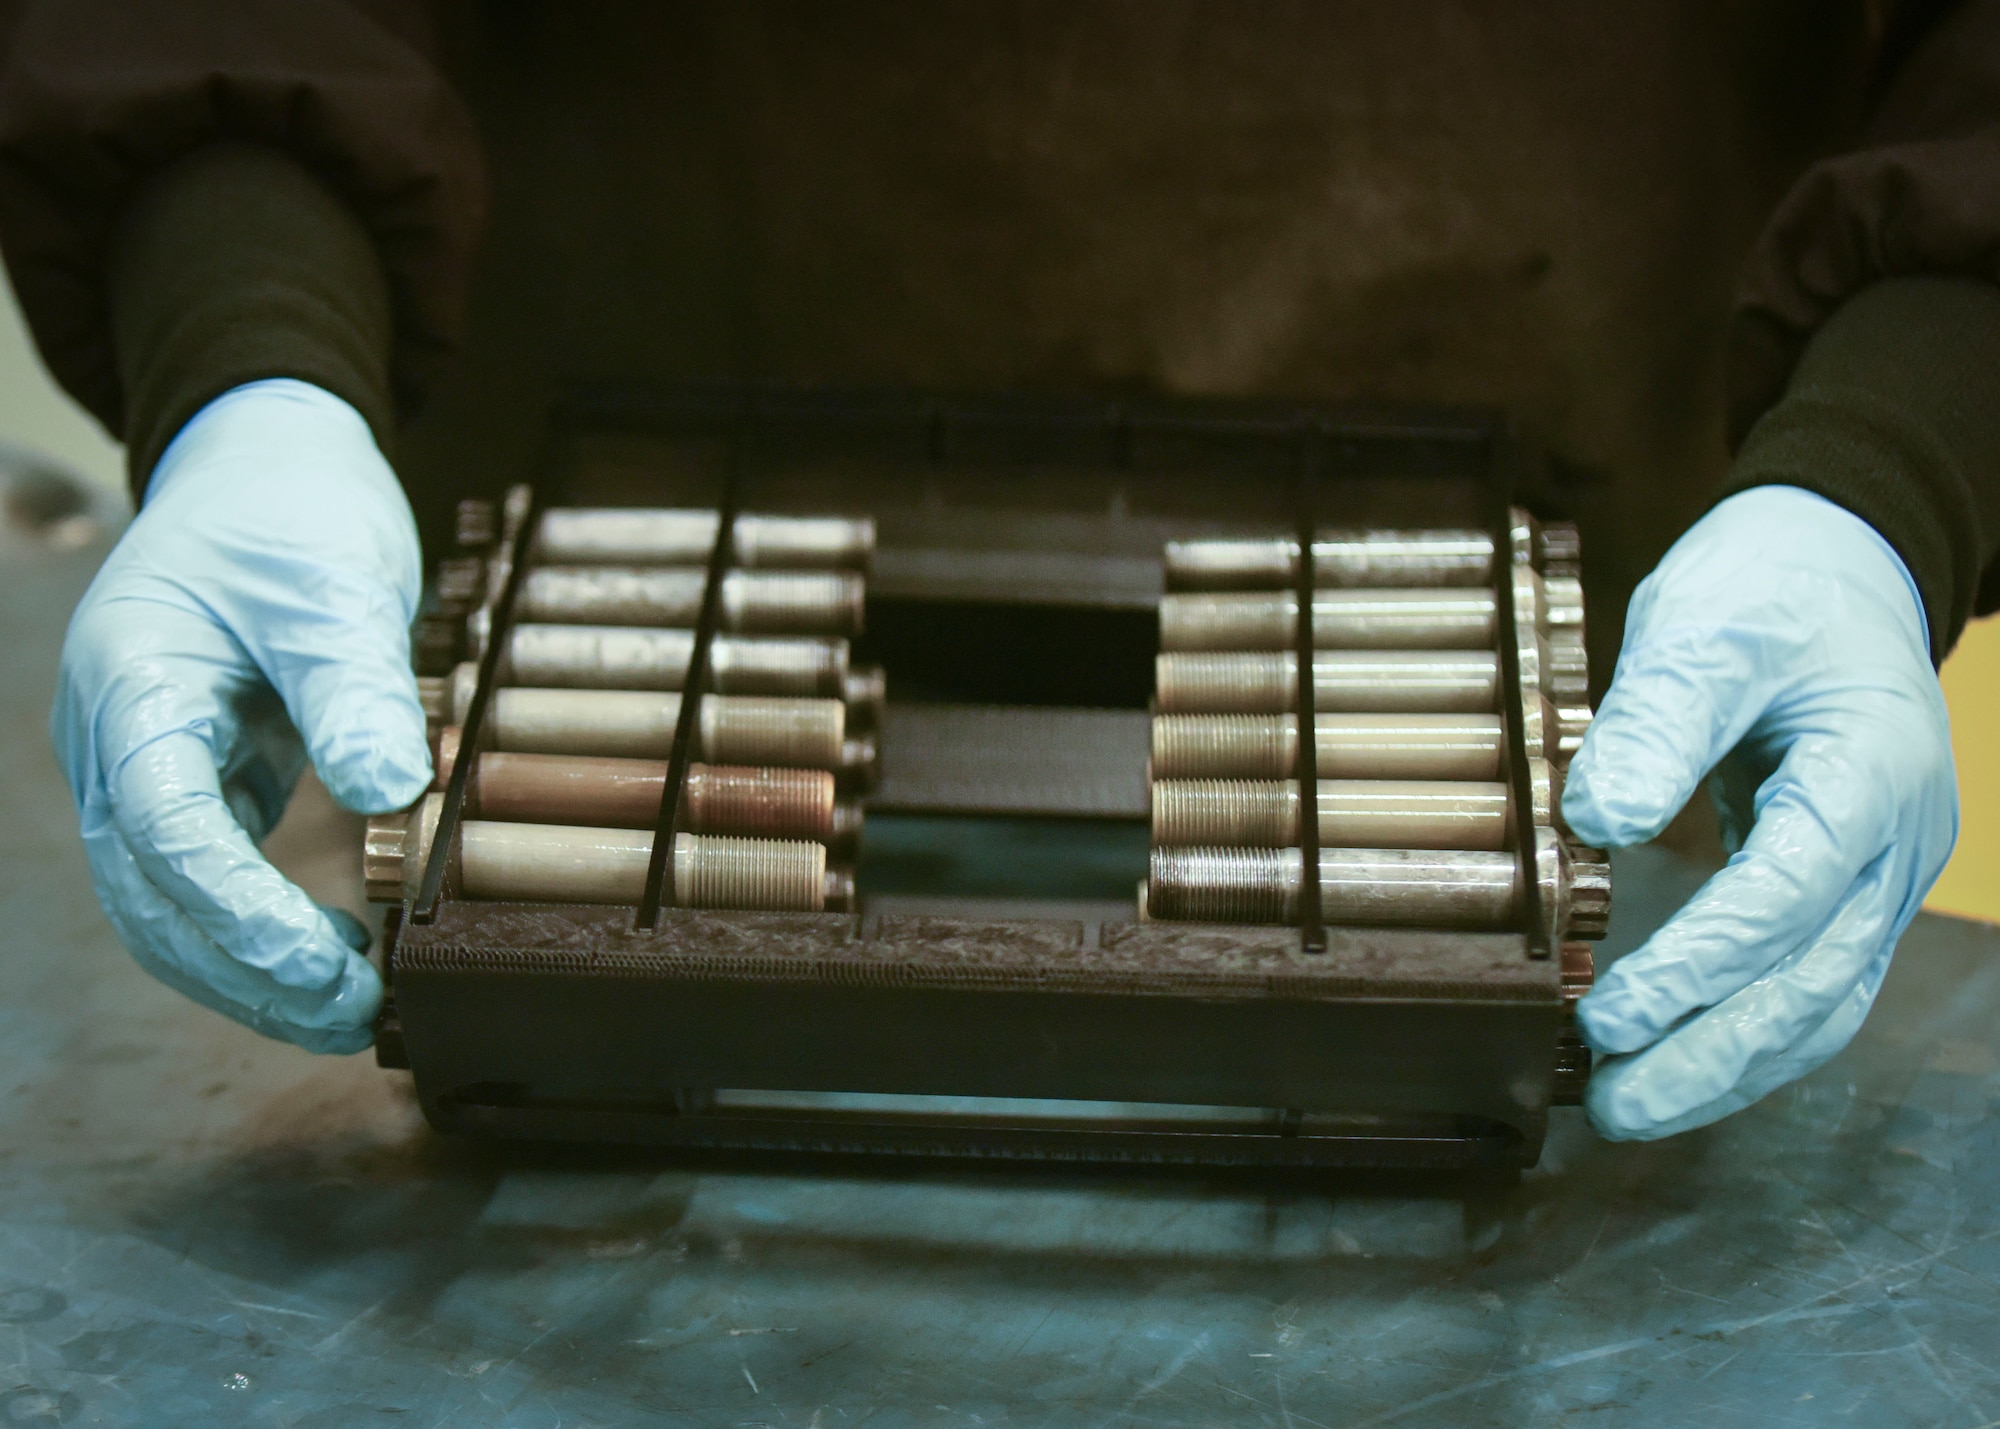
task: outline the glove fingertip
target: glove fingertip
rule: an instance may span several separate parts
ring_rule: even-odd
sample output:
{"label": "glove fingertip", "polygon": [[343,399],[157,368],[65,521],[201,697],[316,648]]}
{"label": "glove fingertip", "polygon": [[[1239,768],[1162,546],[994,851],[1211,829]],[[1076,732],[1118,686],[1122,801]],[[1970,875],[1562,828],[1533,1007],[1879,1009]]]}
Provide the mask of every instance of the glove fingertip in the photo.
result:
{"label": "glove fingertip", "polygon": [[1642,749],[1626,749],[1587,760],[1581,751],[1566,777],[1562,802],[1563,818],[1579,839],[1592,847],[1621,848],[1649,841],[1665,829],[1686,802],[1687,794],[1680,786],[1680,772],[1662,767],[1657,757]]}
{"label": "glove fingertip", "polygon": [[356,916],[344,909],[321,904],[320,909],[342,941],[357,953],[365,953],[373,941],[371,934],[364,923]]}
{"label": "glove fingertip", "polygon": [[432,763],[420,716],[414,724],[403,711],[393,711],[374,721],[352,721],[317,731],[312,752],[315,768],[332,797],[352,813],[375,814],[403,808],[414,802],[433,781]]}
{"label": "glove fingertip", "polygon": [[1642,1049],[1654,1039],[1653,1029],[1638,1023],[1624,1006],[1607,993],[1592,992],[1577,1005],[1576,1020],[1586,1042],[1595,1053],[1606,1055],[1628,1054]]}
{"label": "glove fingertip", "polygon": [[1586,1117],[1593,1131],[1603,1139],[1616,1142],[1644,1141],[1657,1138],[1659,1123],[1642,1108],[1615,1074],[1615,1067],[1608,1066],[1600,1069],[1587,1085],[1584,1100]]}

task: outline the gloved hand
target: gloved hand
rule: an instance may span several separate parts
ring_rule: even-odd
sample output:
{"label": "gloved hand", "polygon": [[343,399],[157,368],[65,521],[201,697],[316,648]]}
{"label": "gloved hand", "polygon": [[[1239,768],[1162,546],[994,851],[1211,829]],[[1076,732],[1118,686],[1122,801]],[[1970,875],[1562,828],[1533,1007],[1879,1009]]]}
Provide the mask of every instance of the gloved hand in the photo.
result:
{"label": "gloved hand", "polygon": [[363,419],[347,404],[311,384],[287,379],[250,383],[216,398],[187,423],[158,462],[142,508],[87,590],[67,630],[51,733],[76,801],[98,898],[129,950],[160,981],[262,1033],[320,1052],[353,1052],[368,1045],[382,990],[358,919],[317,905],[262,858],[256,844],[277,823],[308,754],[332,796],[354,812],[382,812],[412,803],[431,778],[424,720],[408,658],[408,629],[420,592],[420,550],[409,505]]}
{"label": "gloved hand", "polygon": [[1877,994],[1896,943],[1944,866],[1957,834],[1957,799],[1945,703],[1932,667],[1922,598],[1892,546],[1853,513],[1799,488],[1769,485],[1723,500],[1679,540],[1634,596],[1614,683],[1569,772],[1563,814],[1585,843],[1617,848],[1655,837],[1708,775],[1732,858],[1647,944],[1612,965],[1577,1009],[1584,1037],[1604,1059],[1590,1081],[1585,1104],[1595,1129],[1613,1139],[1657,1138],[1722,1118],[1825,1062],[1853,1038]]}

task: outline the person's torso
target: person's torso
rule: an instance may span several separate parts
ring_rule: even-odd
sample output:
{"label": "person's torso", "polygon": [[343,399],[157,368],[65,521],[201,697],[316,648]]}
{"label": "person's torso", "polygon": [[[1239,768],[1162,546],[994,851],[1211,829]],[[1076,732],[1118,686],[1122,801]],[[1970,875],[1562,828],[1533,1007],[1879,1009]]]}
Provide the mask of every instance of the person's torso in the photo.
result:
{"label": "person's torso", "polygon": [[1563,501],[1584,521],[1595,581],[1616,602],[1696,509],[1721,465],[1721,337],[1736,266],[1788,176],[1851,113],[1857,49],[1806,6],[1264,3],[792,4],[493,6],[464,45],[463,78],[488,150],[494,206],[466,351],[407,441],[404,461],[427,487],[476,471],[484,484],[528,472],[551,399],[566,384],[736,378],[851,384],[1445,401],[1507,408],[1551,454]]}

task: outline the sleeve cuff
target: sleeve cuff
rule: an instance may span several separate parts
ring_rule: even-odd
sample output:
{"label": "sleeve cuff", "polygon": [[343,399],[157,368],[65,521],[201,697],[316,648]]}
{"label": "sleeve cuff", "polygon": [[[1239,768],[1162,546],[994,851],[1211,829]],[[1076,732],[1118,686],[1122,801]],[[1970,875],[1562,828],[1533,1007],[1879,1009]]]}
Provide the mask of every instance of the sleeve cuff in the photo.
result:
{"label": "sleeve cuff", "polygon": [[215,397],[250,381],[295,377],[335,394],[363,414],[383,452],[389,453],[395,418],[388,371],[394,331],[385,276],[372,240],[348,207],[298,162],[273,147],[230,141],[209,144],[155,174],[121,213],[108,264],[111,317],[123,397],[129,476],[138,500],[160,455],[185,423]]}
{"label": "sleeve cuff", "polygon": [[1921,277],[1884,280],[1855,295],[1812,337],[1782,399],[1751,429],[1721,495],[1760,485],[1793,485],[1815,492],[1853,511],[1882,534],[1906,564],[1923,598],[1934,659],[1941,662],[1980,602],[1981,579],[2000,540],[2000,286],[1973,279]]}

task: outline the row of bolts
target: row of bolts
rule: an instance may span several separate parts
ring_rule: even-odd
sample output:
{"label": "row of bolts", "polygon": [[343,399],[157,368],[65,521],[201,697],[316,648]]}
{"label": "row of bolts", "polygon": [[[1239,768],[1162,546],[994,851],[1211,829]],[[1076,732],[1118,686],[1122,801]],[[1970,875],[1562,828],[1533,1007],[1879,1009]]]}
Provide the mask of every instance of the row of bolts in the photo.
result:
{"label": "row of bolts", "polygon": [[[1535,839],[1550,899],[1562,906],[1551,938],[1600,936],[1608,908],[1608,869],[1558,834],[1561,772],[1591,719],[1575,529],[1538,526],[1520,513],[1512,549],[1497,561],[1494,540],[1482,530],[1324,533],[1314,541],[1311,670],[1321,911],[1326,922],[1496,928],[1517,922],[1523,891],[1515,839]],[[1228,922],[1298,922],[1304,873],[1298,767],[1297,541],[1176,542],[1167,551],[1149,774],[1153,851],[1141,897],[1146,917]],[[1509,790],[1499,642],[1516,641],[1530,806],[1518,816]],[[1495,576],[1511,581],[1516,628],[1502,631]]]}
{"label": "row of bolts", "polygon": [[[542,513],[488,710],[486,746],[469,774],[462,877],[468,896],[634,902],[642,883],[700,602],[714,512],[558,508]],[[1419,850],[1501,849],[1512,818],[1500,769],[1493,544],[1482,532],[1368,532],[1316,540],[1313,622],[1317,764],[1323,893],[1331,915],[1355,921],[1497,923],[1517,891],[1492,861],[1417,856]],[[704,697],[674,856],[676,890],[688,906],[822,909],[851,900],[851,875],[828,871],[828,852],[850,857],[860,829],[859,803],[840,796],[872,778],[884,685],[881,671],[850,668],[846,636],[859,634],[875,529],[867,518],[742,516],[733,531],[739,567],[724,575],[710,695]],[[1295,596],[1296,542],[1208,541],[1170,544],[1163,603],[1151,769],[1155,852],[1145,897],[1150,915],[1288,922],[1296,917],[1298,812],[1296,695]],[[1556,527],[1535,537],[1542,571],[1515,563],[1516,607],[1535,632],[1524,646],[1524,676],[1540,688],[1525,716],[1536,766],[1534,823],[1548,824],[1556,795],[1554,776],[1589,718],[1573,534]],[[435,794],[406,820],[379,819],[368,835],[371,893],[400,899],[420,876],[442,798]],[[440,602],[464,602],[472,656],[482,655],[507,563],[467,557],[440,570]],[[424,690],[438,724],[438,787],[449,779],[478,667],[470,660]]]}
{"label": "row of bolts", "polygon": [[[460,846],[460,891],[472,898],[636,904],[644,884],[716,527],[714,511],[552,508],[539,517],[467,782]],[[851,860],[860,835],[860,794],[872,783],[878,762],[875,739],[887,693],[881,670],[850,665],[848,636],[859,635],[875,532],[871,519],[743,515],[732,528],[736,567],[723,576],[709,687],[700,704],[672,859],[675,900],[686,907],[819,910],[852,906]],[[462,544],[491,546],[497,554],[445,562],[439,573],[439,603],[464,608],[469,657],[448,676],[418,682],[435,730],[436,789],[411,814],[371,820],[365,856],[371,896],[394,902],[411,894],[421,880],[473,696],[499,596],[511,574],[505,555],[528,510],[517,496],[506,511],[507,530],[461,529]]]}

